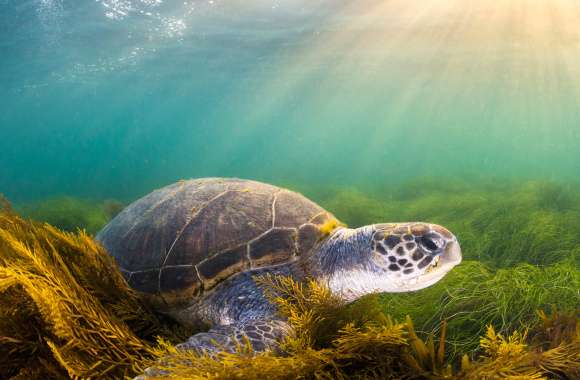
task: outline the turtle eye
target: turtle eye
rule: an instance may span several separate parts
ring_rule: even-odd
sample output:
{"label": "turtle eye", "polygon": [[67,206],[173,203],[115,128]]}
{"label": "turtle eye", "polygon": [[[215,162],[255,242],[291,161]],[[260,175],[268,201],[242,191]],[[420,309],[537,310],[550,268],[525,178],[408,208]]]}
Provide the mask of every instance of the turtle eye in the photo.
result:
{"label": "turtle eye", "polygon": [[423,248],[428,252],[435,252],[440,250],[445,245],[444,241],[440,236],[433,234],[429,234],[422,236],[420,239],[420,243]]}

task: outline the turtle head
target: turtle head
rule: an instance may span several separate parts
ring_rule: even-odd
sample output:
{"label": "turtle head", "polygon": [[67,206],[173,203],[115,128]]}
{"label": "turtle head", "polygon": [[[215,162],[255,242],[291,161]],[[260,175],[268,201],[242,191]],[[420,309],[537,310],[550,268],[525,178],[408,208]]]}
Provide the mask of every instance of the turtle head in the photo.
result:
{"label": "turtle head", "polygon": [[386,292],[405,292],[418,290],[434,284],[440,280],[454,267],[460,263],[462,258],[460,246],[455,236],[445,228],[439,225],[424,223],[401,223],[397,224],[379,224],[352,230],[344,229],[337,238],[343,241],[342,253],[335,257],[338,263],[329,278],[329,286],[349,302],[369,293]]}
{"label": "turtle head", "polygon": [[450,270],[461,262],[461,250],[456,237],[443,227],[438,225],[422,223],[407,223],[403,224],[392,224],[376,225],[372,238],[371,259],[389,281],[389,285],[385,287],[385,291],[394,292],[401,292],[417,290],[427,287],[435,283],[445,276]]}

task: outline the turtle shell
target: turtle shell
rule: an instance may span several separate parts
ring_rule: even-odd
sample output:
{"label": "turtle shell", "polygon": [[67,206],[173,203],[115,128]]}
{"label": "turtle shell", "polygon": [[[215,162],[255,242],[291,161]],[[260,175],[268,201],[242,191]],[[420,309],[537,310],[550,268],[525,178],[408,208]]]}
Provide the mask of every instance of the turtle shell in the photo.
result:
{"label": "turtle shell", "polygon": [[208,178],[181,181],[155,191],[131,204],[114,218],[96,237],[115,259],[131,287],[145,295],[157,305],[173,307],[183,303],[188,303],[226,279],[242,271],[288,263],[311,251],[323,234],[317,227],[334,217],[319,206],[298,193],[260,182],[236,179]]}

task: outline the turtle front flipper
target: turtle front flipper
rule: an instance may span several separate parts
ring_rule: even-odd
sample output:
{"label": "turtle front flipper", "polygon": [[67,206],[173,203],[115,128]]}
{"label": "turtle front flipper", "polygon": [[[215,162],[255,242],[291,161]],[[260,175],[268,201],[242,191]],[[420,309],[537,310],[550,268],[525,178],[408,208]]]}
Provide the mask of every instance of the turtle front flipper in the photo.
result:
{"label": "turtle front flipper", "polygon": [[[257,319],[226,325],[220,325],[213,328],[206,332],[196,334],[190,337],[187,341],[176,346],[179,350],[194,350],[201,354],[210,354],[222,351],[235,352],[239,347],[245,345],[248,341],[255,352],[261,352],[267,350],[276,350],[279,346],[280,341],[285,337],[290,334],[292,330],[288,323],[282,320],[277,319],[271,320],[261,320]],[[167,371],[158,369],[154,367],[150,367],[145,370],[145,374],[135,378],[135,380],[143,380],[161,377],[168,375]]]}
{"label": "turtle front flipper", "polygon": [[281,339],[290,333],[290,327],[286,322],[281,320],[251,320],[227,325],[216,326],[207,332],[195,334],[182,344],[177,345],[177,348],[182,349],[194,350],[208,353],[220,351],[235,352],[239,345],[244,345],[247,339],[254,351],[258,352],[277,348]]}

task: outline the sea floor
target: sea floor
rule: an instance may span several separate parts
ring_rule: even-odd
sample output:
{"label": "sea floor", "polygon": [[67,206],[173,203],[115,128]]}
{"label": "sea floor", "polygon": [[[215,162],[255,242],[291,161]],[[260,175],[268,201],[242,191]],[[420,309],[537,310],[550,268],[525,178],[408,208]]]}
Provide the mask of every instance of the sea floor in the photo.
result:
{"label": "sea floor", "polygon": [[[224,353],[214,357],[177,354],[172,346],[193,333],[149,309],[126,285],[108,254],[90,237],[123,207],[116,201],[81,200],[69,197],[9,206],[0,217],[0,358],[0,377],[14,379],[87,377],[102,378],[133,376],[167,355],[179,358],[169,364],[175,378],[257,378],[267,374],[273,378],[384,378],[391,377],[484,379],[506,377],[572,379],[580,374],[579,312],[580,308],[580,186],[544,182],[490,182],[468,183],[422,179],[393,188],[377,187],[370,189],[295,186],[351,226],[383,222],[424,220],[444,225],[458,235],[465,261],[436,285],[418,292],[367,296],[351,305],[337,304],[322,285],[310,284],[291,294],[282,309],[294,311],[290,320],[300,335],[284,344],[284,355],[254,354],[242,345],[237,355]],[[274,290],[293,285],[280,279],[272,285]],[[25,221],[19,214],[53,225]],[[75,231],[69,234],[56,228]],[[88,234],[76,228],[88,228]]]}

